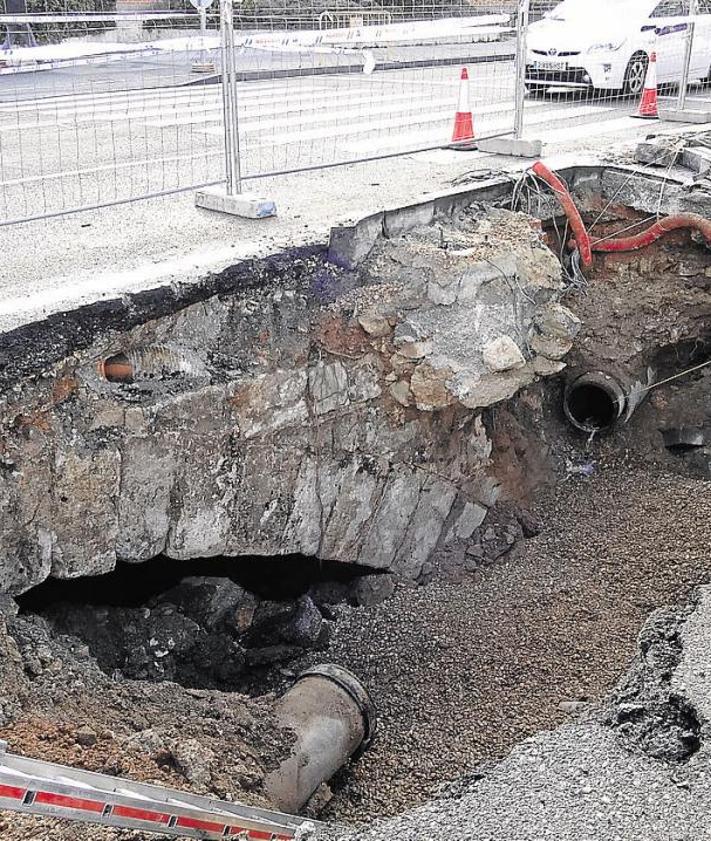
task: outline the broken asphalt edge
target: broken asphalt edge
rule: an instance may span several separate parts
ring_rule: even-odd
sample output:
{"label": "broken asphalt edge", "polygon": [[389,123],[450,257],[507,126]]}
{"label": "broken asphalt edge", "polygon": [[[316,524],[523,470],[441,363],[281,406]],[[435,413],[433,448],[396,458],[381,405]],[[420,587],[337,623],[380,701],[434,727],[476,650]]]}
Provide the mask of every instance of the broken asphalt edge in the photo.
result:
{"label": "broken asphalt edge", "polygon": [[[354,271],[369,254],[379,237],[392,238],[419,226],[450,217],[474,201],[495,202],[503,199],[511,192],[518,170],[507,173],[492,173],[473,184],[430,194],[423,200],[402,206],[382,209],[348,225],[332,228],[329,244],[310,244],[282,250],[271,256],[240,261],[218,272],[208,272],[198,281],[177,282],[86,304],[33,320],[0,334],[0,389],[24,377],[38,377],[43,369],[89,346],[100,332],[123,331],[213,297],[259,286],[268,279],[277,277],[296,260],[317,256],[328,259],[341,268]],[[567,180],[573,191],[599,190],[606,176],[627,185],[615,198],[621,203],[644,207],[638,192],[665,188],[660,212],[679,210],[679,193],[685,182],[673,172],[642,173],[638,167],[606,163],[595,155],[581,161],[580,154],[547,158],[547,162]],[[685,193],[683,199],[687,210],[696,209],[688,200],[693,194]]]}

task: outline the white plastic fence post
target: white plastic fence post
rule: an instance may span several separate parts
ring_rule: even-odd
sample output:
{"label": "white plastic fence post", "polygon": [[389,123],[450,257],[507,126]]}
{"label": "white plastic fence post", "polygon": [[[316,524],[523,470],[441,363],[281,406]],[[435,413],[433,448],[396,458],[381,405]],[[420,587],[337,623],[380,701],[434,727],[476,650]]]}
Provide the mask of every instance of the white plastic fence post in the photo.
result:
{"label": "white plastic fence post", "polygon": [[542,150],[542,142],[537,139],[523,140],[524,122],[525,94],[527,48],[527,33],[529,21],[530,0],[519,0],[517,9],[516,32],[516,37],[514,109],[513,137],[484,138],[478,142],[477,147],[479,151],[511,156],[535,158],[540,157]]}
{"label": "white plastic fence post", "polygon": [[699,14],[699,0],[689,0],[689,21],[687,25],[682,73],[679,83],[679,88],[676,106],[672,108],[659,108],[659,116],[664,120],[685,123],[707,123],[711,118],[711,112],[705,103],[695,103],[692,108],[687,107],[687,101],[688,85],[693,52],[696,23],[695,17]]}

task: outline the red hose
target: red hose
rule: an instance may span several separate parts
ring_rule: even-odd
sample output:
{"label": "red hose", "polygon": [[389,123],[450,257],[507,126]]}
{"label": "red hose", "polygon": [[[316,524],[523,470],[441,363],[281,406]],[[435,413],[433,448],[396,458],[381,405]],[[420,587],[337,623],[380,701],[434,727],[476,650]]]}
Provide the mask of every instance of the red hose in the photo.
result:
{"label": "red hose", "polygon": [[703,235],[707,242],[711,244],[711,222],[698,214],[684,213],[665,218],[655,223],[645,230],[635,235],[616,239],[598,240],[593,241],[591,245],[593,252],[623,252],[636,250],[650,245],[665,234],[674,230],[688,228],[697,230]]}
{"label": "red hose", "polygon": [[581,257],[581,266],[590,267],[593,262],[590,239],[580,214],[565,184],[542,162],[538,160],[532,167],[533,173],[547,183],[556,195],[569,221],[571,229]]}

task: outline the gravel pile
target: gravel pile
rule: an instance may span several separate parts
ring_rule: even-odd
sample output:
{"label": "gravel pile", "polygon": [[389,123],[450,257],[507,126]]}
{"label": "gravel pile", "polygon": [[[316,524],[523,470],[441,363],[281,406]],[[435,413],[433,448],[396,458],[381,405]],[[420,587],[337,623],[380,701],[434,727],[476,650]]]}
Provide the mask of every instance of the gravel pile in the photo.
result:
{"label": "gravel pile", "polygon": [[356,672],[370,688],[379,712],[379,736],[371,748],[334,786],[336,794],[323,817],[356,822],[397,813],[435,796],[442,784],[469,771],[480,762],[504,758],[517,743],[541,730],[555,727],[602,698],[624,673],[636,651],[636,638],[646,618],[656,607],[685,600],[696,585],[710,579],[711,499],[709,484],[682,477],[637,471],[624,464],[597,466],[591,478],[572,476],[539,501],[537,512],[545,522],[544,532],[527,542],[523,557],[501,560],[460,583],[435,583],[421,589],[401,590],[389,601],[372,609],[341,608],[328,657]]}
{"label": "gravel pile", "polygon": [[447,838],[459,841],[593,841],[695,841],[711,837],[711,819],[707,805],[711,789],[708,763],[698,769],[691,784],[680,784],[664,765],[624,750],[609,730],[595,725],[568,725],[554,733],[544,733],[516,749],[495,772],[458,789],[454,794],[350,837],[349,841],[424,841]]}

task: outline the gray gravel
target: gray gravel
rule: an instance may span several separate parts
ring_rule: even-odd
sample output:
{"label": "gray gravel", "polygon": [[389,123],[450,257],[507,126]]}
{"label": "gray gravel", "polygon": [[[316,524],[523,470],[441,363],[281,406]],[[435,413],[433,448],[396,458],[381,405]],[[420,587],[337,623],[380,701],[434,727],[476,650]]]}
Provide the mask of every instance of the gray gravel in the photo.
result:
{"label": "gray gravel", "polygon": [[[547,524],[543,534],[527,542],[524,554],[485,568],[460,583],[437,583],[423,588],[400,591],[391,601],[370,610],[342,608],[329,657],[356,671],[370,688],[379,710],[380,728],[377,741],[341,780],[326,816],[356,822],[397,813],[434,797],[443,782],[457,778],[483,761],[502,758],[527,737],[571,720],[559,704],[600,701],[624,673],[636,651],[636,638],[645,619],[658,606],[686,600],[695,586],[710,579],[711,559],[707,550],[711,533],[709,484],[682,477],[636,471],[623,465],[602,467],[591,479],[571,478],[542,500],[538,512]],[[588,735],[596,755],[604,756],[610,739],[600,733]],[[624,775],[622,756],[611,755],[607,761]],[[540,751],[566,750],[539,739]],[[480,838],[497,837],[483,823]],[[410,834],[402,838],[426,838],[430,835]],[[579,736],[572,730],[569,747]],[[542,837],[535,834],[505,837]]]}
{"label": "gray gravel", "polygon": [[352,836],[353,841],[421,841],[444,838],[478,841],[539,841],[545,839],[580,841],[650,841],[697,841],[711,835],[711,814],[705,806],[711,793],[710,776],[700,774],[692,788],[678,785],[665,765],[633,755],[621,748],[611,731],[592,725],[568,725],[553,733],[542,734],[517,748],[492,775],[472,785],[463,796],[433,802],[409,814],[377,826],[371,831]]}

